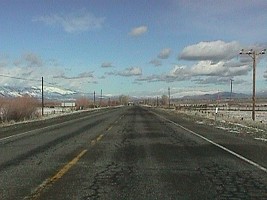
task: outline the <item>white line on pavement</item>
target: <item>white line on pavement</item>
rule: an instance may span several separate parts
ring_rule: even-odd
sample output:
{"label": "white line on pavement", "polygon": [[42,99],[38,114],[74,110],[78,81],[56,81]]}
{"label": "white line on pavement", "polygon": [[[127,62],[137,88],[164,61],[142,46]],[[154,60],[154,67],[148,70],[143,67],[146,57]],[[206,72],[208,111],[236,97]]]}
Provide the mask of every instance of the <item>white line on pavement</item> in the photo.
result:
{"label": "white line on pavement", "polygon": [[179,124],[164,117],[158,114],[151,111],[150,112],[159,117],[181,128],[187,131],[196,136],[197,136],[210,143],[227,152],[244,161],[250,164],[263,171],[267,173],[267,169],[259,164],[246,158],[239,154],[219,144],[218,144],[211,140],[189,129]]}

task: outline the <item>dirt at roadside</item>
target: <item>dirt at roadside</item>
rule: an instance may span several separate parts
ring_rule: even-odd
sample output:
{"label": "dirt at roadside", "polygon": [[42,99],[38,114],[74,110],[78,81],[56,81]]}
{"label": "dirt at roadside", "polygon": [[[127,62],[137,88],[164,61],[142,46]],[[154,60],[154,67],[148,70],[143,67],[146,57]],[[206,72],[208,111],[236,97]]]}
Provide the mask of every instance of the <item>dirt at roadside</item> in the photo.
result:
{"label": "dirt at roadside", "polygon": [[208,116],[204,114],[200,113],[196,111],[178,111],[173,109],[169,110],[170,109],[165,109],[164,108],[165,112],[169,112],[173,114],[178,115],[186,119],[191,121],[195,121],[196,123],[203,124],[211,126],[215,126],[216,128],[225,130],[229,132],[230,133],[241,136],[249,136],[267,143],[267,124],[262,123],[260,122],[248,121],[244,120],[230,119],[226,117],[224,118],[222,117]]}

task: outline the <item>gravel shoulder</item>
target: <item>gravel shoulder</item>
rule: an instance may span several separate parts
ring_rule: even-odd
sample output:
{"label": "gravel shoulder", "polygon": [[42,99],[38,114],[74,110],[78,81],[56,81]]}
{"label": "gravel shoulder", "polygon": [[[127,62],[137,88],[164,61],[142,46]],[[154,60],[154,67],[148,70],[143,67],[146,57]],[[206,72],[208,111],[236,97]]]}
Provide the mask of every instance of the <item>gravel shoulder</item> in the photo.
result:
{"label": "gravel shoulder", "polygon": [[170,114],[175,115],[189,121],[193,121],[198,124],[202,124],[214,127],[218,129],[221,129],[226,131],[232,134],[242,137],[250,137],[254,139],[262,141],[267,143],[267,124],[262,123],[258,121],[246,120],[242,120],[235,118],[230,118],[226,115],[218,115],[216,116],[209,113],[208,114],[203,112],[195,111],[189,111],[183,110],[183,111],[171,109],[167,109],[157,108],[162,111],[167,112]]}

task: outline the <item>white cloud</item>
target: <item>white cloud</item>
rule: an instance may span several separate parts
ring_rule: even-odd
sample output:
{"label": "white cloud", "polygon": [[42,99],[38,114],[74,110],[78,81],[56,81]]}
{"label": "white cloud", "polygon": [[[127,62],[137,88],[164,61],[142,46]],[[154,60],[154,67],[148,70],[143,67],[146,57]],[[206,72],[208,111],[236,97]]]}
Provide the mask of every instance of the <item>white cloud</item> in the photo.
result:
{"label": "white cloud", "polygon": [[161,61],[157,59],[154,59],[150,61],[149,64],[151,64],[157,67],[162,65],[162,62]]}
{"label": "white cloud", "polygon": [[93,72],[83,72],[77,75],[67,76],[65,73],[64,66],[61,66],[56,60],[52,59],[44,60],[36,54],[32,53],[22,55],[19,59],[12,60],[2,59],[0,57],[0,63],[6,62],[4,64],[1,68],[0,77],[0,86],[4,86],[27,87],[40,87],[41,83],[41,78],[44,77],[44,84],[47,86],[52,85],[56,87],[66,88],[71,89],[76,91],[80,89],[84,90],[87,83],[97,83],[96,79],[94,76]]}
{"label": "white cloud", "polygon": [[101,17],[97,17],[90,13],[85,11],[86,10],[82,10],[80,11],[75,13],[65,14],[61,15],[57,14],[42,16],[33,19],[33,21],[38,22],[42,22],[46,24],[47,25],[57,25],[62,26],[65,31],[69,33],[77,32],[81,32],[91,30],[102,28],[103,24],[104,24],[105,18]]}
{"label": "white cloud", "polygon": [[142,69],[139,67],[129,67],[131,68],[126,68],[126,69],[118,73],[118,75],[123,76],[137,76],[142,75]]}
{"label": "white cloud", "polygon": [[110,62],[105,62],[101,64],[101,67],[104,68],[108,68],[113,67],[112,63]]}
{"label": "white cloud", "polygon": [[67,76],[63,73],[59,75],[53,76],[53,78],[62,79],[67,79],[72,80],[77,79],[90,78],[94,78],[93,72],[84,72],[82,73],[81,73],[76,76]]}
{"label": "white cloud", "polygon": [[10,57],[6,54],[2,53],[0,53],[0,67],[5,67],[3,66],[7,65],[9,58]]}
{"label": "white cloud", "polygon": [[171,53],[171,49],[169,48],[166,48],[162,49],[162,50],[157,57],[161,59],[165,59],[169,58],[169,57]]}
{"label": "white cloud", "polygon": [[[222,83],[223,80],[228,80],[231,78],[238,76],[243,76],[247,75],[250,70],[251,72],[251,67],[246,64],[242,64],[232,61],[222,61],[215,63],[211,61],[201,61],[191,66],[182,65],[184,66],[174,65],[170,71],[166,73],[157,75],[157,74],[146,76],[139,77],[134,81],[139,82],[173,82],[189,80],[195,79],[192,81],[198,82],[202,84],[212,84],[212,81],[214,81],[213,84],[217,84],[219,79]],[[205,78],[199,78],[204,77],[209,81],[204,81]],[[214,78],[208,78],[212,76]]]}
{"label": "white cloud", "polygon": [[141,26],[133,28],[129,34],[130,35],[134,37],[140,36],[144,34],[148,31],[148,27],[146,26]]}
{"label": "white cloud", "polygon": [[223,41],[217,40],[219,41],[204,42],[200,42],[200,43],[185,47],[179,56],[180,59],[186,60],[197,61],[210,60],[216,62],[223,60],[228,60],[238,56],[241,46],[239,43],[234,41],[232,42],[227,43]]}
{"label": "white cloud", "polygon": [[107,75],[123,76],[129,77],[132,76],[138,76],[142,75],[142,69],[139,67],[129,67],[131,68],[127,68],[121,71],[117,71],[104,73]]}
{"label": "white cloud", "polygon": [[43,65],[43,61],[39,56],[34,53],[27,53],[25,54],[19,59],[13,62],[13,63],[15,66],[26,67],[32,68],[33,67],[42,67]]}
{"label": "white cloud", "polygon": [[236,63],[230,62],[221,61],[217,63],[213,63],[210,61],[201,61],[191,67],[191,72],[193,76],[212,76],[225,77],[240,76],[245,75],[252,69],[247,65],[240,65],[236,66]]}

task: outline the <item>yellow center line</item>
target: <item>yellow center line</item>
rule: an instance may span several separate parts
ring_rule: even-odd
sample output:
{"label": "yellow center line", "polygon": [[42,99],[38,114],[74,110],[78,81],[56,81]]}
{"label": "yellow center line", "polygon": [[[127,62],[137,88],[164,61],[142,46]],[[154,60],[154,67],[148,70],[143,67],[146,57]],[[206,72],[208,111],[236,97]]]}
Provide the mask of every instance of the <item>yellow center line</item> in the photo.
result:
{"label": "yellow center line", "polygon": [[30,196],[23,198],[26,200],[33,200],[38,199],[41,195],[42,192],[46,189],[50,187],[58,180],[66,174],[81,158],[87,151],[88,150],[82,150],[78,156],[77,156],[72,160],[68,163],[53,176],[47,179],[40,185],[36,189]]}
{"label": "yellow center line", "polygon": [[101,134],[97,139],[96,138],[97,142],[101,140],[103,136],[103,134]]}
{"label": "yellow center line", "polygon": [[[53,176],[47,179],[40,185],[36,189],[31,195],[24,198],[26,200],[34,200],[39,198],[44,190],[50,187],[58,180],[66,174],[81,158],[87,151],[88,150],[83,150],[82,152],[67,164]],[[95,138],[97,139],[91,141],[91,145],[94,145],[102,139],[104,135],[102,134]],[[108,131],[112,129],[113,127],[111,124],[106,130]],[[118,122],[117,120],[116,122]]]}
{"label": "yellow center line", "polygon": [[92,140],[91,143],[91,145],[95,145],[96,144],[96,140]]}
{"label": "yellow center line", "polygon": [[114,126],[111,126],[107,128],[107,131],[111,130],[113,127]]}

